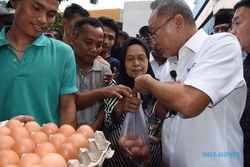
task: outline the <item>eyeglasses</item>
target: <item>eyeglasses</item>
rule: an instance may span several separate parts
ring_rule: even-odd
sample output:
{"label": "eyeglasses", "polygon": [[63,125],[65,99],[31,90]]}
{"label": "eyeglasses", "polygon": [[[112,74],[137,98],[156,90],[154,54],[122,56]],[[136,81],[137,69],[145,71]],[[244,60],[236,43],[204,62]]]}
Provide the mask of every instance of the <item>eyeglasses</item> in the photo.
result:
{"label": "eyeglasses", "polygon": [[149,35],[153,38],[155,38],[156,35],[155,34],[163,27],[172,19],[175,17],[173,16],[168,19],[161,25],[157,28],[156,29],[155,31],[149,33]]}

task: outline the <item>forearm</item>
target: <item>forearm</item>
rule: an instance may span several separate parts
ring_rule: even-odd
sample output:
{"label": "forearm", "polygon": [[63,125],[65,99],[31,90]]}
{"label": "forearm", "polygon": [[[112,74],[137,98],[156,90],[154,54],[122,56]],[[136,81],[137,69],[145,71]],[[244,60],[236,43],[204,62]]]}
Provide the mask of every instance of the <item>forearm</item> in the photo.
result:
{"label": "forearm", "polygon": [[82,110],[86,108],[99,101],[100,101],[105,98],[105,94],[104,89],[100,88],[99,89],[91,90],[92,91],[82,93],[80,92],[76,94],[76,106],[77,110]]}
{"label": "forearm", "polygon": [[76,108],[74,107],[70,108],[65,108],[60,111],[61,115],[60,113],[60,125],[67,124],[71,125],[72,127],[76,128]]}
{"label": "forearm", "polygon": [[178,83],[174,82],[164,83],[159,82],[156,80],[151,79],[146,83],[149,90],[159,101],[173,110],[180,113],[185,116],[187,117],[191,117],[196,115],[203,111],[210,101],[209,97],[204,93],[193,87],[189,86],[182,85]]}
{"label": "forearm", "polygon": [[68,94],[70,95],[65,95],[60,97],[60,125],[67,124],[71,125],[72,127],[76,128],[76,113],[75,98],[75,94]]}
{"label": "forearm", "polygon": [[103,124],[104,120],[104,111],[102,108],[99,112],[95,122],[94,125],[93,129],[96,130],[100,130]]}

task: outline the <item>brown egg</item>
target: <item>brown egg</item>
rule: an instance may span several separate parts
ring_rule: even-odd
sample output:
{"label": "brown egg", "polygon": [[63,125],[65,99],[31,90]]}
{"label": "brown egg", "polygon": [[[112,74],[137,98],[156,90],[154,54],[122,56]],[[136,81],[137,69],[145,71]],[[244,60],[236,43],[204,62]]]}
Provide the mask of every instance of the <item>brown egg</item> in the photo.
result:
{"label": "brown egg", "polygon": [[0,167],[2,167],[6,165],[13,165],[11,164],[15,165],[19,160],[19,158],[16,152],[12,151],[14,150],[6,149],[8,150],[4,150],[0,151]]}
{"label": "brown egg", "polygon": [[52,143],[48,142],[45,142],[38,144],[36,148],[35,149],[35,153],[39,155],[41,158],[45,156],[46,154],[50,153],[54,153],[56,152],[56,148],[55,147]]}
{"label": "brown egg", "polygon": [[78,132],[82,134],[88,138],[86,139],[92,138],[96,137],[95,136],[93,129],[88,125],[82,125],[77,129],[77,133]]}
{"label": "brown egg", "polygon": [[49,141],[54,145],[56,149],[60,147],[59,146],[66,142],[67,140],[67,138],[64,134],[60,133],[55,133],[57,134],[53,134],[49,136]]}
{"label": "brown egg", "polygon": [[57,133],[59,129],[58,130],[58,126],[54,123],[48,123],[42,126],[42,131],[47,134],[47,136],[51,135],[52,134]]}
{"label": "brown egg", "polygon": [[11,129],[6,126],[2,127],[0,127],[0,136],[10,135],[11,131]]}
{"label": "brown egg", "polygon": [[124,143],[126,140],[126,138],[122,136],[123,137],[120,137],[118,141],[118,145],[121,147],[123,147]]}
{"label": "brown egg", "polygon": [[7,149],[11,149],[12,147],[15,143],[15,141],[12,137],[8,136],[0,136],[0,151]]}
{"label": "brown egg", "polygon": [[141,148],[140,152],[141,150],[141,157],[144,159],[148,157],[149,158],[151,156],[149,146],[145,145]]}
{"label": "brown egg", "polygon": [[63,125],[59,128],[59,132],[63,134],[68,137],[69,136],[75,133],[75,130],[71,125],[65,124]]}
{"label": "brown egg", "polygon": [[139,156],[140,154],[140,148],[136,146],[134,146],[130,149],[130,153],[131,152],[133,156]]}
{"label": "brown egg", "polygon": [[122,146],[125,148],[131,149],[134,145],[134,141],[133,140],[125,139],[125,141],[124,141]]}
{"label": "brown egg", "polygon": [[66,162],[70,159],[77,159],[78,157],[78,149],[71,143],[65,143],[61,145],[57,151],[59,154],[63,156]]}
{"label": "brown egg", "polygon": [[15,119],[12,119],[8,121],[6,125],[8,127],[11,129],[14,129],[16,127],[21,127],[25,124],[21,122],[20,121]]}
{"label": "brown egg", "polygon": [[34,132],[31,134],[31,138],[35,144],[43,143],[44,142],[48,141],[48,137],[44,132],[38,131],[39,132]]}
{"label": "brown egg", "polygon": [[88,140],[83,134],[79,133],[74,133],[74,134],[69,137],[68,136],[68,141],[74,145],[77,149],[82,148],[87,148],[89,144],[88,141]]}
{"label": "brown egg", "polygon": [[27,154],[23,154],[21,158],[18,162],[19,163],[17,163],[19,167],[33,167],[34,165],[38,165],[40,163],[41,159],[37,154],[33,153],[29,153]]}
{"label": "brown egg", "polygon": [[34,142],[29,138],[20,138],[19,140],[18,138],[12,148],[19,156],[20,157],[25,153],[30,153],[34,152],[35,146]]}
{"label": "brown egg", "polygon": [[136,139],[134,144],[136,145],[134,146],[140,147],[140,148],[144,146],[145,145],[144,141],[140,138],[139,138],[137,139]]}
{"label": "brown egg", "polygon": [[29,132],[31,135],[32,132],[36,132],[41,130],[41,127],[37,122],[33,121],[29,121],[31,122],[27,122],[24,126]]}
{"label": "brown egg", "polygon": [[14,138],[16,140],[22,138],[29,138],[30,137],[29,133],[26,128],[22,127],[15,127],[11,132],[10,136]]}
{"label": "brown egg", "polygon": [[67,167],[66,161],[64,159],[60,154],[56,153],[50,153],[48,154],[42,158],[41,163],[42,166],[45,167]]}
{"label": "brown egg", "polygon": [[6,167],[19,167],[16,165],[5,165],[7,166],[3,166]]}

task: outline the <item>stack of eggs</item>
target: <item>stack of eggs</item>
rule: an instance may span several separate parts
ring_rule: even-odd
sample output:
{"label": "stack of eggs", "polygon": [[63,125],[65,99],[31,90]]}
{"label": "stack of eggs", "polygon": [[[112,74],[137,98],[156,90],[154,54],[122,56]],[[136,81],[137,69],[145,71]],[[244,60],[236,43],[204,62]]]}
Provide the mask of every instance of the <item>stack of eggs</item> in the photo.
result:
{"label": "stack of eggs", "polygon": [[40,127],[40,125],[34,121],[29,122],[25,124],[17,120],[10,120],[4,127],[0,127],[0,167],[64,167],[68,167],[66,162],[70,159],[78,159],[78,153],[80,148],[88,148],[89,144],[89,139],[95,137],[94,132],[91,127],[87,125],[83,125],[79,127],[76,131],[73,127],[67,124],[63,125],[59,128],[56,124],[52,123],[45,124],[44,126]]}

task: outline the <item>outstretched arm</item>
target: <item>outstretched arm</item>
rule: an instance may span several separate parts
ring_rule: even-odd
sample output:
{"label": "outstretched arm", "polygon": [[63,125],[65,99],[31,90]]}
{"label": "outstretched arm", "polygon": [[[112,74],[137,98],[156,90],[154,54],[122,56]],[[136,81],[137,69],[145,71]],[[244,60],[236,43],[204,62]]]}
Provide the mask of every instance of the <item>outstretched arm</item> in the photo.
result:
{"label": "outstretched arm", "polygon": [[124,97],[132,97],[133,92],[129,87],[122,85],[117,85],[115,86],[105,87],[92,90],[88,92],[83,92],[85,93],[78,92],[76,98],[76,105],[78,110],[83,109],[84,109],[97,102],[107,97],[116,97],[120,99],[121,99]]}

